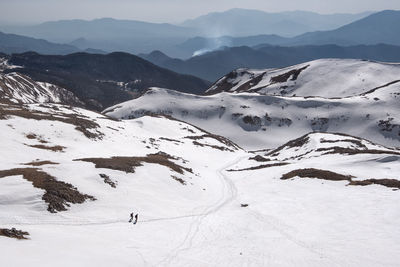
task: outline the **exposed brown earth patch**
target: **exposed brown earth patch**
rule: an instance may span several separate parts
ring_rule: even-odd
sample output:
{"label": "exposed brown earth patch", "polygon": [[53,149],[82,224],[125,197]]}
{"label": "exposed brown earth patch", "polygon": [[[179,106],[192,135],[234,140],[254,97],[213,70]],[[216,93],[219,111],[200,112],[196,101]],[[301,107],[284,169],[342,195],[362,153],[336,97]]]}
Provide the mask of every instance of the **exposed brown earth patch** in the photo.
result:
{"label": "exposed brown earth patch", "polygon": [[244,171],[255,170],[267,168],[282,166],[288,165],[291,163],[283,162],[277,162],[279,163],[267,164],[256,166],[255,166],[243,169],[239,169],[235,170],[234,169],[226,170],[230,172],[239,171]]}
{"label": "exposed brown earth patch", "polygon": [[180,184],[185,185],[186,185],[186,183],[183,179],[176,176],[172,176],[172,178],[180,183]]}
{"label": "exposed brown earth patch", "polygon": [[400,152],[388,150],[367,149],[359,149],[347,148],[339,147],[335,146],[335,147],[324,148],[320,148],[315,151],[320,152],[326,152],[322,155],[335,154],[345,154],[349,155],[364,154],[383,154],[400,155]]}
{"label": "exposed brown earth patch", "polygon": [[55,152],[64,152],[64,149],[67,147],[60,146],[58,145],[54,146],[38,145],[28,145],[28,146],[39,149],[47,150]]}
{"label": "exposed brown earth patch", "polygon": [[36,134],[27,134],[26,136],[27,138],[32,140],[33,139],[37,139],[37,138]]}
{"label": "exposed brown earth patch", "polygon": [[311,168],[306,168],[308,169],[298,169],[285,174],[280,179],[285,180],[290,179],[297,176],[303,178],[316,178],[325,180],[338,181],[351,181],[352,176],[346,175],[342,175],[334,172],[323,170]]}
{"label": "exposed brown earth patch", "polygon": [[2,228],[4,229],[0,229],[0,236],[3,236],[11,238],[20,239],[18,240],[28,239],[28,238],[24,236],[29,235],[29,233],[25,231],[20,230],[16,230],[15,228],[10,229],[6,229]]}
{"label": "exposed brown earth patch", "polygon": [[258,75],[253,78],[240,86],[234,91],[239,92],[247,91],[252,87],[259,84],[262,80],[266,72],[263,73]]}
{"label": "exposed brown earth patch", "polygon": [[220,146],[213,145],[207,144],[203,144],[197,141],[193,141],[192,143],[197,146],[204,147],[208,147],[219,150],[223,151],[227,151],[234,152],[234,151],[228,148]]}
{"label": "exposed brown earth patch", "polygon": [[113,188],[116,188],[117,184],[117,183],[112,180],[108,175],[104,174],[99,174],[100,177],[103,178],[104,182],[105,183],[109,185]]}
{"label": "exposed brown earth patch", "polygon": [[270,161],[272,160],[267,158],[260,156],[262,155],[257,155],[257,156],[249,158],[249,160],[254,160],[258,162],[265,162]]}
{"label": "exposed brown earth patch", "polygon": [[245,124],[254,125],[261,125],[261,118],[257,116],[253,116],[247,115],[242,118],[242,120]]}
{"label": "exposed brown earth patch", "polygon": [[227,81],[234,79],[238,77],[238,73],[236,70],[229,73],[224,77],[222,81],[220,81],[215,84],[216,88],[214,90],[205,92],[204,95],[211,95],[226,91],[228,91],[232,88],[236,86],[239,83],[233,83],[233,84]]}
{"label": "exposed brown earth patch", "polygon": [[49,161],[33,161],[28,163],[22,164],[25,165],[36,166],[51,165],[56,165],[60,164],[55,162]]}
{"label": "exposed brown earth patch", "polygon": [[177,160],[178,158],[172,156],[162,152],[155,154],[149,154],[143,157],[123,157],[101,158],[92,158],[76,159],[79,161],[89,162],[95,164],[95,168],[103,168],[116,170],[121,171],[128,173],[134,173],[137,166],[138,167],[143,166],[143,163],[147,163],[158,164],[167,167],[173,171],[180,174],[184,174],[185,170],[187,172],[193,173],[192,169],[184,167],[172,161],[173,160]]}
{"label": "exposed brown earth patch", "polygon": [[362,144],[361,140],[348,139],[340,140],[329,140],[321,139],[320,142],[323,143],[337,143],[341,142],[352,143],[359,147],[366,149],[368,148],[363,144]]}
{"label": "exposed brown earth patch", "polygon": [[101,126],[92,120],[88,119],[83,116],[76,114],[56,113],[56,116],[52,114],[26,108],[24,105],[18,105],[14,105],[0,106],[0,119],[6,119],[11,116],[15,116],[25,118],[27,119],[42,120],[56,121],[74,125],[75,129],[83,133],[87,138],[94,139],[102,139],[103,134],[97,130]]}
{"label": "exposed brown earth patch", "polygon": [[80,193],[75,187],[70,184],[61,181],[57,181],[54,177],[39,169],[35,168],[15,168],[17,169],[4,170],[0,171],[0,178],[18,175],[22,175],[24,179],[32,183],[35,188],[39,188],[45,190],[45,192],[42,198],[48,205],[48,212],[55,213],[59,211],[64,211],[72,204],[79,204],[85,202],[87,199],[94,200],[96,199],[92,196]]}
{"label": "exposed brown earth patch", "polygon": [[[189,125],[198,130],[205,133],[204,135],[201,135],[203,138],[208,137],[212,138],[218,141],[235,150],[242,150],[242,148],[238,145],[233,142],[227,138],[219,135],[213,134],[192,124],[177,119],[170,116],[164,115],[160,117],[163,117],[172,120],[176,121]],[[193,130],[189,129],[186,130],[191,130],[190,132],[193,133],[195,132]],[[193,139],[188,136],[189,137],[184,137],[186,138]],[[197,140],[199,139],[194,139]]]}
{"label": "exposed brown earth patch", "polygon": [[300,147],[308,143],[310,139],[307,133],[306,135],[290,141],[275,149],[271,151],[266,154],[268,156],[277,156],[279,152],[285,148],[291,148]]}
{"label": "exposed brown earth patch", "polygon": [[307,69],[310,65],[308,65],[299,69],[295,69],[280,75],[272,77],[270,80],[271,83],[283,83],[288,81],[290,77],[293,77],[289,80],[295,81],[303,70]]}
{"label": "exposed brown earth patch", "polygon": [[43,144],[48,143],[48,142],[44,140],[40,137],[35,134],[31,133],[29,134],[28,135],[27,133],[26,138],[32,140],[37,140],[41,143]]}
{"label": "exposed brown earth patch", "polygon": [[235,151],[231,149],[226,147],[213,145],[199,143],[197,140],[201,140],[207,138],[209,138],[214,139],[223,144],[234,149],[238,149],[239,147],[228,139],[224,138],[224,137],[208,133],[207,134],[195,136],[187,136],[183,138],[188,139],[194,140],[193,143],[194,145],[204,147],[209,147],[223,151],[228,151],[233,152]]}
{"label": "exposed brown earth patch", "polygon": [[365,186],[374,184],[381,185],[386,187],[400,189],[400,181],[393,179],[378,179],[356,180],[358,181],[353,180],[354,176],[348,175],[343,175],[338,173],[325,170],[316,169],[312,168],[308,168],[306,169],[297,169],[283,175],[280,179],[285,180],[290,179],[295,177],[306,178],[313,178],[334,181],[349,181],[348,185],[355,186]]}
{"label": "exposed brown earth patch", "polygon": [[158,139],[171,142],[179,143],[183,143],[183,142],[178,140],[169,138],[161,137]]}
{"label": "exposed brown earth patch", "polygon": [[374,184],[381,185],[391,188],[395,188],[400,189],[400,182],[399,180],[391,179],[366,179],[368,180],[356,181],[351,181],[349,185],[352,185],[365,186]]}
{"label": "exposed brown earth patch", "polygon": [[390,82],[386,84],[372,89],[364,93],[360,94],[361,96],[365,96],[365,95],[375,92],[377,90],[381,89],[400,82],[400,80],[397,80]]}

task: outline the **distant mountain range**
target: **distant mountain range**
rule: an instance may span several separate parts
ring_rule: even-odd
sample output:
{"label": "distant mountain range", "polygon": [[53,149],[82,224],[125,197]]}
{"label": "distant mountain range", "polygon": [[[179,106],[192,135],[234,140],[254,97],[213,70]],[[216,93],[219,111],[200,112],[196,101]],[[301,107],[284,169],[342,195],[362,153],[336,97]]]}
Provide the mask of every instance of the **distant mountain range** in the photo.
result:
{"label": "distant mountain range", "polygon": [[232,70],[240,68],[277,68],[284,67],[312,60],[323,58],[361,59],[391,62],[400,62],[400,46],[396,46],[381,44],[376,45],[339,46],[335,45],[310,45],[289,47],[265,45],[260,45],[252,48],[247,46],[237,47],[227,47],[185,60],[176,59],[170,58],[159,51],[155,51],[147,55],[140,55],[145,59],[155,64],[177,72],[193,75],[210,81],[214,81]]}
{"label": "distant mountain range", "polygon": [[106,53],[102,50],[89,48],[84,49],[80,49],[72,45],[68,44],[62,44],[54,43],[47,41],[43,39],[38,39],[19,35],[13,34],[7,34],[0,32],[0,52],[8,54],[17,53],[21,53],[33,51],[41,54],[56,55],[64,55],[79,52],[83,52],[101,54]]}
{"label": "distant mountain range", "polygon": [[316,13],[300,11],[277,13],[268,13],[256,10],[235,9],[224,12],[211,14],[187,21],[180,25],[175,25],[164,23],[152,23],[130,20],[118,20],[109,18],[97,19],[91,21],[81,20],[69,20],[46,22],[38,25],[28,26],[0,26],[0,31],[48,40],[52,42],[69,44],[81,50],[90,48],[99,49],[107,52],[120,51],[131,53],[148,53],[154,50],[160,50],[173,57],[186,58],[192,56],[193,52],[202,49],[209,50],[221,45],[234,46],[238,44],[243,45],[255,45],[263,43],[280,44],[287,42],[286,38],[275,36],[268,39],[264,37],[249,37],[250,40],[243,40],[239,39],[231,43],[226,40],[220,41],[211,40],[211,44],[198,45],[196,38],[193,43],[188,40],[197,36],[208,37],[234,36],[229,38],[257,35],[273,35],[292,36],[314,31],[331,30],[355,21],[368,15],[371,13],[321,15]]}
{"label": "distant mountain range", "polygon": [[0,52],[11,54],[12,53],[20,53],[30,51],[34,51],[43,54],[67,54],[74,53],[79,51],[79,49],[71,45],[63,44],[58,44],[52,43],[42,39],[37,39],[18,35],[12,34],[7,34],[0,32]]}
{"label": "distant mountain range", "polygon": [[275,34],[285,36],[294,36],[302,34],[306,32],[332,30],[370,15],[373,12],[367,12],[356,14],[334,14],[326,15],[304,11],[295,11],[275,13],[271,13],[258,10],[240,9],[237,8],[222,12],[216,12],[185,21],[181,25],[187,27],[197,29],[201,32],[203,36],[218,37],[223,35],[238,36],[244,36],[264,34]]}
{"label": "distant mountain range", "polygon": [[267,34],[241,37],[224,36],[214,37],[197,37],[189,39],[177,46],[185,56],[194,56],[203,54],[217,49],[224,46],[230,47],[241,46],[254,46],[262,44],[278,45],[283,46],[316,45],[320,45],[333,44],[345,46],[356,45],[368,45],[383,44],[400,45],[400,29],[392,26],[400,23],[400,11],[395,11],[389,10],[376,13],[336,29],[327,31],[316,31],[303,34],[290,38],[272,34],[266,35]]}
{"label": "distant mountain range", "polygon": [[152,23],[130,20],[119,20],[108,18],[89,20],[67,20],[47,22],[37,25],[21,27],[1,27],[2,31],[38,38],[42,38],[53,42],[64,43],[69,43],[81,49],[94,48],[103,50],[108,52],[121,51],[132,53],[137,53],[145,51],[151,51],[160,47],[164,49],[173,46],[199,34],[199,33],[189,28],[164,23],[162,24]]}
{"label": "distant mountain range", "polygon": [[383,43],[395,45],[400,45],[400,27],[396,27],[400,22],[400,11],[388,10],[373,14],[367,17],[331,31],[317,32],[311,32],[296,37],[288,41],[287,44],[293,45],[316,44],[331,44],[346,45],[369,44],[374,44]]}
{"label": "distant mountain range", "polygon": [[82,53],[77,53],[64,56],[57,56],[41,55],[34,53],[14,54],[7,59],[7,62],[15,66],[23,66],[5,70],[5,73],[16,72],[26,75],[36,81],[49,83],[67,89],[73,93],[91,109],[101,110],[109,106],[132,98],[141,94],[143,90],[153,86],[173,88],[178,91],[201,94],[209,86],[208,82],[192,76],[184,75],[173,72],[154,65],[147,61],[133,55],[119,52],[105,55]]}

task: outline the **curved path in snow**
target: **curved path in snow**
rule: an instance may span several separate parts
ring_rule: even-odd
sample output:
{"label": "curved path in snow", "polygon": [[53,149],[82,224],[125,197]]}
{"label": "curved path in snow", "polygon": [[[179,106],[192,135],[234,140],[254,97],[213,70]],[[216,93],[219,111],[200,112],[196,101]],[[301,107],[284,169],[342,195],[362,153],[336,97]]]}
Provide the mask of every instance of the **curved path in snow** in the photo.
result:
{"label": "curved path in snow", "polygon": [[197,234],[204,219],[209,215],[215,213],[232,201],[236,198],[237,194],[237,189],[233,182],[222,172],[236,164],[248,156],[241,156],[230,163],[215,171],[217,175],[220,179],[221,185],[221,196],[219,200],[214,204],[205,208],[203,212],[197,215],[193,215],[194,218],[186,235],[183,241],[176,247],[170,252],[168,256],[155,265],[158,266],[164,266],[168,265],[178,256],[180,252],[188,250],[192,247],[192,243]]}

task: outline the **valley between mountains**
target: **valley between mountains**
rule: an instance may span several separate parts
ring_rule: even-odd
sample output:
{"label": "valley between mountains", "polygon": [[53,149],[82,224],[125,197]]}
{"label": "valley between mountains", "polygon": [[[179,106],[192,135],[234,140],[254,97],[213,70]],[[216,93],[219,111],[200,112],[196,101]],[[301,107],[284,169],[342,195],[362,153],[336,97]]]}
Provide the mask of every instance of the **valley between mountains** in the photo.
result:
{"label": "valley between mountains", "polygon": [[[219,79],[202,96],[156,87],[146,90],[139,97],[114,105],[110,104],[101,112],[90,110],[96,100],[96,94],[81,100],[69,88],[30,77],[39,75],[34,66],[29,70],[3,59],[0,77],[0,247],[4,266],[301,266],[397,266],[400,259],[400,208],[400,65],[357,60],[328,59],[313,61],[282,69],[238,69]],[[54,72],[45,77],[56,81],[66,73]],[[131,211],[139,215],[136,225],[128,222]],[[184,76],[175,76],[185,82],[203,82]],[[112,80],[114,90],[120,83],[129,81]],[[90,84],[100,82],[90,77]],[[75,93],[81,88],[74,84]]]}

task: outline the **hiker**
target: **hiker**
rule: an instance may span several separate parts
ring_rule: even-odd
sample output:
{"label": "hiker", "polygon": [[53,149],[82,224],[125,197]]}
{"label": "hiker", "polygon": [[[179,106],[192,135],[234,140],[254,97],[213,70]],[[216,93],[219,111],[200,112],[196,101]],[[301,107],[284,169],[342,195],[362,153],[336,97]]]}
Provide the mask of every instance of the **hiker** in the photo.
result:
{"label": "hiker", "polygon": [[133,222],[131,223],[136,224],[138,220],[138,215],[136,212],[135,216],[133,212],[130,214],[130,218],[129,223]]}

